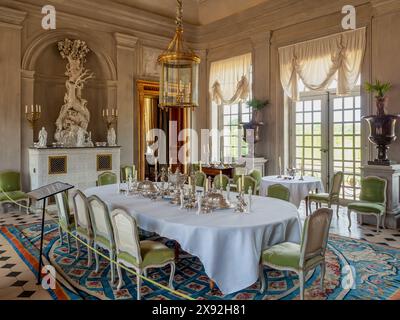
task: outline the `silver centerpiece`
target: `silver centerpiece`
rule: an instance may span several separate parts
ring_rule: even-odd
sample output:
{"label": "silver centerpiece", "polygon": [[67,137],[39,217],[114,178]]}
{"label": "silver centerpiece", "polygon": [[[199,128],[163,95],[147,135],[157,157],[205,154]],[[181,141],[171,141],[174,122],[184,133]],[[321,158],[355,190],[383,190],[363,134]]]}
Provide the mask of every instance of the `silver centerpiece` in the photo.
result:
{"label": "silver centerpiece", "polygon": [[234,211],[236,212],[243,213],[247,213],[248,211],[248,206],[245,200],[245,196],[243,192],[240,192],[237,196],[237,204],[236,202]]}
{"label": "silver centerpiece", "polygon": [[208,206],[213,210],[222,209],[227,209],[231,208],[231,204],[230,203],[224,196],[222,192],[219,192],[214,189],[212,189],[212,190],[206,193],[202,201],[203,205]]}
{"label": "silver centerpiece", "polygon": [[151,198],[152,199],[156,199],[159,194],[159,190],[156,184],[146,179],[146,180],[139,183],[137,189],[140,194],[145,197]]}

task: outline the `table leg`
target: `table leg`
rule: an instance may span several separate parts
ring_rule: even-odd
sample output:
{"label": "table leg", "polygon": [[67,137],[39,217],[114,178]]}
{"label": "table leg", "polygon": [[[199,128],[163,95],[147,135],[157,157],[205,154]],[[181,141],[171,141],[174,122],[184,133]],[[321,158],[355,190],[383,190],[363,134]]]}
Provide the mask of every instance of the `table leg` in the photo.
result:
{"label": "table leg", "polygon": [[179,260],[179,256],[180,248],[181,248],[179,243],[177,242],[175,242],[175,261],[177,262]]}

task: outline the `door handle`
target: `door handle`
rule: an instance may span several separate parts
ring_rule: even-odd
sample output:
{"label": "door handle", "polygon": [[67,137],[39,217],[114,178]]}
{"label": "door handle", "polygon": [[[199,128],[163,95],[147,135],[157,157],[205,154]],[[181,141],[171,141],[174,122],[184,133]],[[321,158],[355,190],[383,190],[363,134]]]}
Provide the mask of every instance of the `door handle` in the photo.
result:
{"label": "door handle", "polygon": [[326,153],[330,150],[329,149],[321,148],[320,151],[324,153]]}

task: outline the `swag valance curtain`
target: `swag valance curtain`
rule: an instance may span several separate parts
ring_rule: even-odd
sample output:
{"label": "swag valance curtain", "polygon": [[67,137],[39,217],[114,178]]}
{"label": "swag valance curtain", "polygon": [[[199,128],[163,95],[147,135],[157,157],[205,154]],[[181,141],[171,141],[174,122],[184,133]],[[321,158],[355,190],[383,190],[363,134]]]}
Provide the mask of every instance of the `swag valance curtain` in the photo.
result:
{"label": "swag valance curtain", "polygon": [[252,58],[251,53],[211,63],[210,72],[210,89],[211,99],[218,105],[223,105],[234,104],[247,99],[250,93],[250,83],[249,81],[251,73],[251,63]]}
{"label": "swag valance curtain", "polygon": [[285,47],[279,48],[280,77],[282,85],[285,92],[288,97],[296,101],[300,100],[298,86],[300,79],[308,89],[316,91],[323,91],[327,89],[332,81],[336,79],[338,83],[337,90],[337,95],[345,95],[349,94],[356,84],[361,70],[362,61],[364,56],[366,43],[366,29],[363,28],[352,31],[346,32],[323,38],[305,42]]}

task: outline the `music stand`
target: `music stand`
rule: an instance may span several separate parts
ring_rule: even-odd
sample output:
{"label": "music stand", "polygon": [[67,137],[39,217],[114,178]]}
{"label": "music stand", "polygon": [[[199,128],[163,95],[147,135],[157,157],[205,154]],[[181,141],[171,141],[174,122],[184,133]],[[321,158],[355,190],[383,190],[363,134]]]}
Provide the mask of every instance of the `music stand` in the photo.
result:
{"label": "music stand", "polygon": [[37,202],[43,200],[42,218],[41,227],[40,251],[39,256],[39,261],[37,277],[37,284],[40,284],[41,280],[42,257],[43,243],[44,231],[44,227],[46,207],[46,200],[50,197],[57,195],[59,193],[67,191],[74,188],[74,186],[65,183],[59,182],[55,182],[32,191],[28,193],[29,197],[37,201]]}

